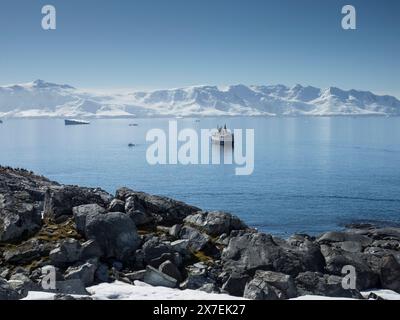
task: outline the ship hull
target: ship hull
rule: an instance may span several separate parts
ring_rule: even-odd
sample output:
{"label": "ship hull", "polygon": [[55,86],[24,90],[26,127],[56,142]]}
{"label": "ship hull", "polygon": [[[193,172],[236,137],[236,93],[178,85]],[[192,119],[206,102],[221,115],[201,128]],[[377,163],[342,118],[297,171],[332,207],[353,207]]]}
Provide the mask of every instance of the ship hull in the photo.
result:
{"label": "ship hull", "polygon": [[80,120],[72,120],[68,119],[64,121],[66,126],[77,125],[88,125],[91,123],[86,121]]}

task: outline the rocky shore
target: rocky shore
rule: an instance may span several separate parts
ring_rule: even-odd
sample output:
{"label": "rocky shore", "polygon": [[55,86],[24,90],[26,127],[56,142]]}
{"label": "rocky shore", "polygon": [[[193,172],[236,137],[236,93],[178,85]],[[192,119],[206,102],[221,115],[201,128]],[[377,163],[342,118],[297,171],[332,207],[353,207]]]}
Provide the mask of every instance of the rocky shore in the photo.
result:
{"label": "rocky shore", "polygon": [[[24,170],[0,167],[0,300],[22,299],[31,291],[54,291],[61,300],[74,294],[85,295],[90,299],[86,288],[96,284],[118,281],[134,284],[137,280],[152,285],[172,288],[201,290],[210,293],[222,293],[250,299],[287,299],[305,295],[362,298],[360,291],[371,289],[389,289],[400,293],[400,228],[379,228],[369,225],[355,225],[342,232],[328,232],[316,237],[300,234],[284,239],[261,233],[249,227],[237,217],[225,212],[208,212],[175,200],[122,188],[112,195],[100,189],[62,185]],[[354,266],[356,273],[356,289],[343,289],[343,266]],[[43,280],[49,268],[56,271],[56,288],[43,288]]]}

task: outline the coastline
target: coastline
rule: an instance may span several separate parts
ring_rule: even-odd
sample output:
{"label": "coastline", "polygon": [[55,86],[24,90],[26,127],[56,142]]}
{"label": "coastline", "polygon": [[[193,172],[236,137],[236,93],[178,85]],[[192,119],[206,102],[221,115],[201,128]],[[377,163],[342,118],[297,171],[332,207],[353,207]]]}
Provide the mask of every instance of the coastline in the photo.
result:
{"label": "coastline", "polygon": [[[225,212],[204,212],[199,208],[168,198],[122,188],[112,195],[98,188],[90,188],[62,185],[25,170],[0,167],[0,299],[23,299],[29,292],[48,291],[58,294],[60,298],[73,295],[90,297],[90,287],[116,281],[132,285],[140,283],[183,291],[189,290],[262,300],[290,299],[305,296],[318,296],[361,299],[368,298],[360,292],[377,289],[388,289],[400,293],[400,228],[380,228],[369,225],[354,225],[344,231],[327,232],[317,237],[305,235],[293,235],[287,239],[278,238],[249,227],[237,217]],[[43,278],[42,267],[54,266],[56,273],[56,289],[44,290],[41,285]],[[356,273],[356,288],[343,289],[344,266],[353,266]]]}

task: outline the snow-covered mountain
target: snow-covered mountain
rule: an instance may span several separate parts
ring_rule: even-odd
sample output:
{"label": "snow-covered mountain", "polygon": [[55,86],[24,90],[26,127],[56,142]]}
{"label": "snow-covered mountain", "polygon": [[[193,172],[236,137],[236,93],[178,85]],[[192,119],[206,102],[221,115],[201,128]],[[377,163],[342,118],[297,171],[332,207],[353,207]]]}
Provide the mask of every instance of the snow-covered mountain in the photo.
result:
{"label": "snow-covered mountain", "polygon": [[325,116],[348,115],[379,115],[396,116],[400,115],[400,101],[392,96],[379,96],[367,91],[351,90],[347,91],[333,87],[322,89],[309,86],[305,87],[300,85],[289,87],[283,85],[255,86],[236,85],[224,87],[210,86],[195,86],[191,87],[143,92],[109,93],[98,93],[80,90],[68,85],[61,85],[37,80],[30,83],[4,86],[0,87],[0,117],[127,117],[174,116],[238,116],[242,115],[251,116]]}

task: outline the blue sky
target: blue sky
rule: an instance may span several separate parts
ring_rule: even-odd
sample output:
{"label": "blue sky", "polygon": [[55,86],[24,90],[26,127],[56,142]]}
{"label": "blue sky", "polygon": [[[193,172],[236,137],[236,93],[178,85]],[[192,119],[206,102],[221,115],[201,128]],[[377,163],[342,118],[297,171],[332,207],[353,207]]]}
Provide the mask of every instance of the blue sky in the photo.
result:
{"label": "blue sky", "polygon": [[[352,88],[363,89],[400,96],[399,72],[400,68],[400,0],[162,0],[1,0],[0,8],[0,84],[26,82],[39,78],[54,82],[65,83],[84,88],[135,88],[142,89],[176,87],[199,84],[282,84],[293,85],[297,83],[321,87],[336,86],[346,89]],[[57,31],[45,31],[41,29],[41,7],[46,4],[53,4],[57,10]],[[357,10],[357,30],[345,31],[341,28],[341,7],[346,4],[353,4]]]}

